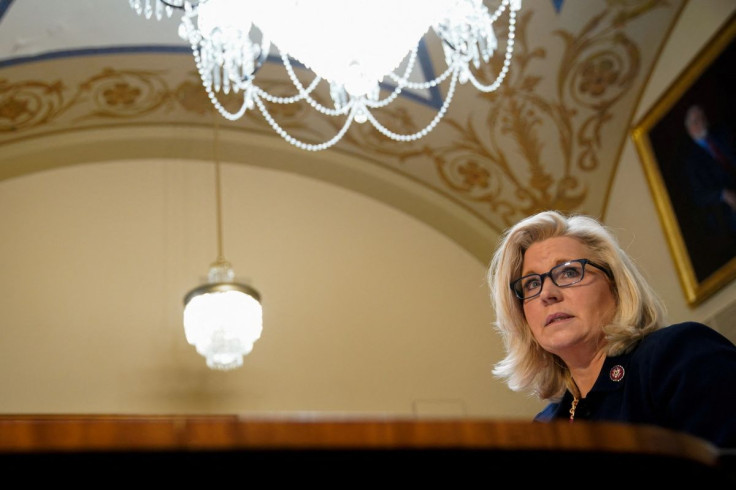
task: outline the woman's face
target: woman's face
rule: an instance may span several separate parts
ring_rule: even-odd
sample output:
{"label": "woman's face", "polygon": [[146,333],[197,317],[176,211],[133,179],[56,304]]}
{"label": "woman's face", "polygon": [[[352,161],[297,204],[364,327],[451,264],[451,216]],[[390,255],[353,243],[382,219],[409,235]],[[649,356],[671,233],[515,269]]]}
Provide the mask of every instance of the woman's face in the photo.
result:
{"label": "woman's face", "polygon": [[[583,280],[578,283],[562,288],[555,285],[548,276],[544,278],[541,293],[537,296],[523,301],[523,312],[534,336],[543,349],[564,359],[577,351],[588,348],[595,352],[600,348],[603,338],[602,326],[608,323],[613,319],[616,309],[616,301],[609,280],[603,271],[588,264],[585,268]],[[568,237],[554,237],[532,244],[527,250],[523,258],[522,276],[533,273],[543,274],[559,264],[575,259],[590,258],[587,247],[576,239]]]}

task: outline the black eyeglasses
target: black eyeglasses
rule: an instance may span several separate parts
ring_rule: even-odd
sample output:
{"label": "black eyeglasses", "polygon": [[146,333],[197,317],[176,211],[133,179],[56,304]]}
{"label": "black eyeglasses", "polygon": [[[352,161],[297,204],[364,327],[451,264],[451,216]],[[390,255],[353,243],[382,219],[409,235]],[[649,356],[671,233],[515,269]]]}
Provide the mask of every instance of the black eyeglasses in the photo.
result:
{"label": "black eyeglasses", "polygon": [[546,273],[540,274],[530,274],[517,279],[510,283],[511,288],[519,299],[529,299],[537,296],[541,293],[545,277],[549,277],[554,284],[558,287],[566,287],[571,286],[583,280],[585,271],[585,266],[588,264],[604,272],[609,279],[613,278],[611,271],[604,267],[594,263],[587,259],[575,259],[556,266]]}

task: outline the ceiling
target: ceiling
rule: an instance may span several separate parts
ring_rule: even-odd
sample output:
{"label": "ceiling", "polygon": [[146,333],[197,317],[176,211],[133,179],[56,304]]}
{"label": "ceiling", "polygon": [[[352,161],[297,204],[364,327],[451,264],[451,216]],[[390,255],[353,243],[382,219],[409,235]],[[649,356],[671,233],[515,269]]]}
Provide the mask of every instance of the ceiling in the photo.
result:
{"label": "ceiling", "polygon": [[[460,86],[446,116],[428,136],[413,142],[397,142],[386,138],[367,125],[355,125],[335,147],[317,152],[299,150],[275,134],[258,111],[249,111],[240,121],[215,120],[198,78],[189,48],[176,36],[176,20],[160,23],[137,16],[125,0],[67,0],[59,3],[40,0],[0,0],[0,147],[0,178],[9,178],[57,167],[108,160],[151,158],[212,159],[213,126],[218,126],[220,159],[308,176],[376,199],[440,231],[485,264],[499,232],[524,216],[547,207],[604,216],[611,184],[635,108],[658,54],[685,1],[674,0],[524,0],[518,17],[515,50],[510,72],[500,89],[485,95],[468,84]],[[379,117],[398,132],[415,132],[434,116],[437,102],[420,94],[409,94]],[[315,143],[329,140],[337,129],[305,105],[275,115],[288,132]],[[268,63],[262,83],[278,88],[286,79],[275,63]],[[489,79],[499,70],[500,56],[485,68]],[[504,39],[506,17],[502,15],[497,34]]]}

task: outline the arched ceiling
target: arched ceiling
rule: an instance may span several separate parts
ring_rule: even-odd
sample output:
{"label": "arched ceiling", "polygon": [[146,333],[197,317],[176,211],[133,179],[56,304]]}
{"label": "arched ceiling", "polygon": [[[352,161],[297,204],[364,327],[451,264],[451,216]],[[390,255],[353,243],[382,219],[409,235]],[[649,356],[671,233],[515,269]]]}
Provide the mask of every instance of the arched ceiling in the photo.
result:
{"label": "arched ceiling", "polygon": [[[660,50],[686,0],[524,0],[518,17],[515,52],[509,75],[498,91],[484,95],[469,85],[459,86],[447,115],[429,135],[415,142],[395,142],[366,125],[355,125],[335,147],[318,152],[299,150],[276,135],[257,111],[237,121],[215,120],[186,45],[176,35],[175,21],[166,26],[136,16],[125,0],[67,0],[63,2],[0,0],[0,180],[57,167],[110,160],[157,158],[210,160],[213,154],[213,126],[219,127],[219,157],[224,161],[267,167],[309,176],[373,197],[407,213],[450,237],[485,263],[501,230],[524,216],[547,207],[604,216],[611,184],[636,106]],[[294,134],[318,143],[332,137],[336,128],[305,105],[278,113],[282,125]],[[435,115],[431,102],[406,96],[380,117],[397,131],[412,132],[422,127]],[[286,83],[286,77],[276,64],[268,64],[263,75],[272,87]],[[489,79],[499,70],[500,58],[487,67]]]}

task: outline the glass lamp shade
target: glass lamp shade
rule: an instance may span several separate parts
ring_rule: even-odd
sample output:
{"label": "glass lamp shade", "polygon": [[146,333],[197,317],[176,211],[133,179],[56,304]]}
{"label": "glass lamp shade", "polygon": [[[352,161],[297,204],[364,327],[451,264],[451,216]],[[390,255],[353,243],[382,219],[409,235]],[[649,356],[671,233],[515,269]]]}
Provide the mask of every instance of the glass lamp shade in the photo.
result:
{"label": "glass lamp shade", "polygon": [[245,285],[231,282],[208,283],[192,290],[185,296],[183,320],[186,338],[190,345],[195,346],[198,353],[205,357],[209,368],[221,370],[230,370],[243,365],[243,356],[251,352],[254,342],[260,338],[262,330],[262,309],[259,293],[254,289]]}

